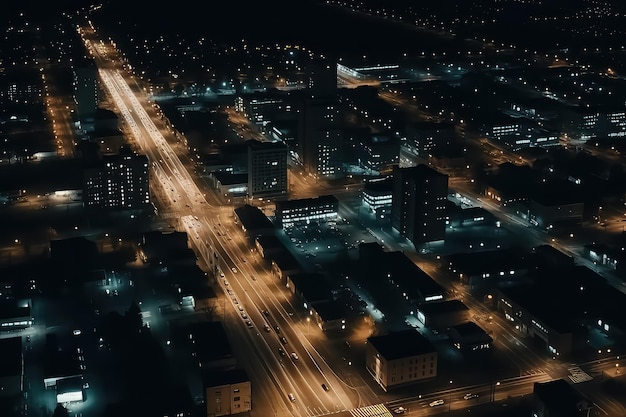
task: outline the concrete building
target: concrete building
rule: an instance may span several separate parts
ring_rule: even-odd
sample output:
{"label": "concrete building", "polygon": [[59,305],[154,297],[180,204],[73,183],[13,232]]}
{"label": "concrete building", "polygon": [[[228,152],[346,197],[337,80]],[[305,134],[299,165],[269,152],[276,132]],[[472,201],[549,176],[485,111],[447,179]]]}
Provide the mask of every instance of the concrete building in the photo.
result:
{"label": "concrete building", "polygon": [[93,120],[100,101],[100,90],[98,80],[98,70],[92,59],[84,58],[75,63],[73,69],[73,78],[74,98],[78,115],[81,121],[82,126],[93,125]]}
{"label": "concrete building", "polygon": [[447,329],[448,327],[463,323],[470,319],[470,313],[469,308],[460,300],[455,299],[431,303],[425,303],[418,306],[416,313],[417,318],[423,325],[432,330],[438,330]]}
{"label": "concrete building", "polygon": [[428,157],[433,149],[438,146],[455,140],[457,136],[454,124],[446,122],[415,122],[407,125],[404,130],[406,139],[405,146],[414,151],[423,157]]}
{"label": "concrete building", "polygon": [[372,211],[376,213],[376,218],[379,220],[383,220],[384,218],[388,218],[391,211],[393,190],[393,177],[389,176],[383,177],[373,178],[366,181],[363,186],[362,193],[362,202]]}
{"label": "concrete building", "polygon": [[531,224],[544,229],[550,229],[563,223],[576,224],[582,223],[585,206],[584,201],[584,197],[579,189],[569,181],[565,181],[557,183],[549,184],[535,187],[529,196],[529,220]]}
{"label": "concrete building", "polygon": [[255,206],[246,203],[245,205],[238,207],[234,210],[235,218],[235,223],[239,224],[249,240],[253,241],[260,236],[270,236],[275,234],[276,228],[270,219],[264,214],[262,210]]}
{"label": "concrete building", "polygon": [[472,352],[487,351],[491,349],[493,340],[491,336],[485,332],[482,328],[472,321],[466,322],[452,326],[448,329],[448,333],[451,343],[459,350],[467,353]]}
{"label": "concrete building", "polygon": [[416,246],[425,243],[444,240],[446,224],[446,204],[448,192],[448,176],[426,165],[421,164],[413,167],[401,168],[396,165],[393,170],[394,185],[391,218],[393,228],[409,240]]}
{"label": "concrete building", "polygon": [[205,370],[218,371],[237,369],[237,360],[234,354],[226,332],[222,323],[218,321],[195,321],[173,320],[169,322],[170,324],[170,331],[171,343],[175,348],[185,352],[195,359],[199,367]]}
{"label": "concrete building", "polygon": [[275,213],[277,224],[285,230],[297,224],[308,224],[312,222],[322,222],[336,219],[338,215],[338,199],[332,195],[324,195],[319,197],[302,199],[276,201],[276,209]]}
{"label": "concrete building", "polygon": [[458,278],[460,282],[473,288],[483,285],[485,283],[515,281],[522,279],[528,272],[530,268],[529,254],[524,251],[513,248],[501,249],[443,255],[441,262],[441,268],[446,270],[454,276]]}
{"label": "concrete building", "polygon": [[539,417],[587,417],[595,414],[593,402],[578,391],[564,379],[556,379],[556,380],[545,382],[535,382],[533,388],[532,415]]}
{"label": "concrete building", "polygon": [[0,339],[0,397],[4,398],[9,397],[20,397],[24,389],[24,361],[21,336],[14,337],[4,338]]}
{"label": "concrete building", "polygon": [[248,173],[234,173],[230,171],[214,171],[208,176],[212,181],[214,187],[220,195],[227,199],[247,196],[249,191],[248,189],[250,181]]}
{"label": "concrete building", "polygon": [[279,197],[287,195],[288,191],[288,179],[287,175],[288,163],[288,148],[284,143],[278,142],[262,142],[255,140],[247,140],[248,148],[248,184],[247,189],[248,197],[254,199],[258,198]]}
{"label": "concrete building", "polygon": [[15,300],[2,300],[0,303],[0,332],[7,332],[21,330],[27,328],[32,327],[34,323],[34,319],[31,312],[30,300],[19,301]]}
{"label": "concrete building", "polygon": [[309,78],[308,95],[304,102],[302,109],[302,131],[300,148],[305,169],[316,178],[332,179],[343,177],[343,159],[342,152],[344,139],[343,132],[343,111],[337,95],[337,68],[333,63],[314,62],[307,69]]}
{"label": "concrete building", "polygon": [[393,388],[437,377],[437,352],[434,346],[423,336],[413,329],[403,331],[395,332],[384,335],[368,337],[366,347],[366,369],[385,392]]}
{"label": "concrete building", "polygon": [[81,378],[83,375],[83,367],[76,349],[74,346],[66,347],[59,346],[57,335],[49,332],[46,336],[46,345],[42,356],[43,374],[43,382],[46,389],[52,388],[56,388],[58,381],[70,378]]}
{"label": "concrete building", "polygon": [[391,171],[393,165],[399,164],[400,142],[398,138],[390,134],[371,134],[359,141],[357,151],[357,159],[359,167],[364,169],[371,174],[378,174]]}
{"label": "concrete building", "polygon": [[206,400],[206,413],[207,417],[214,417],[244,413],[252,411],[251,394],[251,382],[245,370],[241,369],[232,369],[234,370],[204,372],[202,376],[202,381],[205,392]]}
{"label": "concrete building", "polygon": [[103,156],[102,160],[98,163],[85,169],[83,200],[86,208],[122,209],[141,209],[150,203],[149,182],[149,162],[147,156],[134,154],[129,148],[121,148],[119,154]]}

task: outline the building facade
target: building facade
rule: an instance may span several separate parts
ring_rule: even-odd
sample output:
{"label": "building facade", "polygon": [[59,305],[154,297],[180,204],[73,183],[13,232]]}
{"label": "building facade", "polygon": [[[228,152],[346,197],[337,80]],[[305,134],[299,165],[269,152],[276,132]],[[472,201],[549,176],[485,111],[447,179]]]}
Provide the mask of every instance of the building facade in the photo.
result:
{"label": "building facade", "polygon": [[106,156],[97,164],[86,169],[84,175],[84,188],[83,197],[85,207],[90,208],[125,209],[136,209],[141,208],[150,203],[149,186],[149,164],[147,156],[134,154],[130,151],[124,150],[118,154]]}
{"label": "building facade", "polygon": [[431,242],[444,240],[446,224],[446,205],[448,190],[448,176],[424,164],[404,169],[394,165],[393,174],[394,180],[391,213],[392,226],[403,236],[409,240],[415,245]]}
{"label": "building facade", "polygon": [[294,200],[277,201],[275,215],[280,227],[285,228],[289,228],[297,224],[307,224],[311,222],[327,221],[336,219],[338,215],[338,199],[332,195],[325,195],[320,197]]}
{"label": "building facade", "polygon": [[437,352],[433,345],[423,336],[413,329],[403,331],[390,333],[386,335],[368,337],[366,347],[366,368],[378,384],[386,391],[391,388],[437,377]]}
{"label": "building facade", "polygon": [[288,166],[288,148],[284,143],[278,142],[262,142],[255,140],[248,140],[248,196],[251,198],[258,198],[282,196],[288,194],[288,178],[287,174]]}

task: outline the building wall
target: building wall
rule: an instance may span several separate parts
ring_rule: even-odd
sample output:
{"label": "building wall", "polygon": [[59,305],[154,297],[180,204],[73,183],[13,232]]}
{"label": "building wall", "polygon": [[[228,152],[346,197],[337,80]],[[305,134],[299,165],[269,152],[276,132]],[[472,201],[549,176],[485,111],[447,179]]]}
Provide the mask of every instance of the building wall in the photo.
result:
{"label": "building wall", "polygon": [[219,416],[235,414],[251,411],[251,385],[249,381],[233,384],[229,384],[213,387],[207,387],[206,392],[206,405],[207,417]]}
{"label": "building wall", "polygon": [[124,156],[116,155],[110,158],[105,158],[103,166],[92,168],[85,171],[85,178],[84,203],[86,207],[117,208],[139,208],[150,202],[149,189],[149,166],[147,157],[143,155]]}
{"label": "building wall", "polygon": [[581,203],[562,204],[550,206],[546,206],[531,200],[530,203],[530,215],[537,223],[537,227],[547,227],[551,224],[563,221],[575,221],[582,222],[583,219],[584,203],[580,202]]}
{"label": "building wall", "polygon": [[429,167],[418,170],[413,169],[419,167],[401,168],[395,166],[393,174],[394,178],[394,183],[392,207],[392,226],[402,235],[416,245],[429,242],[445,240],[446,212],[446,205],[448,190],[448,177]]}
{"label": "building wall", "polygon": [[340,117],[339,102],[334,98],[328,98],[320,99],[316,98],[306,101],[304,108],[303,123],[302,154],[304,164],[307,171],[317,178],[333,179],[342,177],[343,156],[341,151],[343,147],[343,132],[340,128]]}
{"label": "building wall", "polygon": [[288,162],[288,149],[286,145],[281,146],[272,142],[267,148],[260,144],[259,147],[253,146],[249,149],[249,160],[248,167],[249,171],[248,180],[248,195],[252,198],[268,196],[278,196],[287,194],[288,190],[287,164]]}
{"label": "building wall", "polygon": [[322,196],[322,197],[298,200],[291,200],[287,202],[279,202],[276,206],[276,217],[281,227],[285,228],[289,228],[298,223],[307,223],[310,221],[323,221],[336,219],[338,214],[338,201],[335,197],[329,196]]}
{"label": "building wall", "polygon": [[436,377],[437,375],[437,353],[433,351],[428,353],[388,361],[370,344],[366,344],[366,368],[376,381],[386,391],[390,388]]}
{"label": "building wall", "polygon": [[501,293],[497,294],[497,305],[498,311],[502,312],[513,327],[514,327],[522,334],[530,337],[536,340],[541,340],[545,345],[546,350],[551,354],[557,354],[564,357],[572,353],[575,347],[574,333],[566,331],[559,331],[551,327],[540,318],[536,316],[522,306],[518,305]]}
{"label": "building wall", "polygon": [[74,70],[74,97],[77,107],[78,116],[82,119],[93,118],[96,112],[99,102],[99,90],[97,69],[95,65],[91,65],[91,63],[85,63],[85,65],[79,65]]}

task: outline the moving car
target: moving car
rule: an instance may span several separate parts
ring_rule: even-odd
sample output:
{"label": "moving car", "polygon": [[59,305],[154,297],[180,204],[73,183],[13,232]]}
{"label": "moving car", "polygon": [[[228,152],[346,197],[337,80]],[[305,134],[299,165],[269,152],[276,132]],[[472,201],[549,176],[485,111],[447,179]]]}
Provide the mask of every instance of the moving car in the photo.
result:
{"label": "moving car", "polygon": [[288,397],[291,402],[295,402],[296,400],[295,396],[293,395],[295,394],[290,393],[289,392]]}
{"label": "moving car", "polygon": [[444,404],[444,400],[440,399],[433,401],[429,403],[429,406],[432,407],[442,405]]}
{"label": "moving car", "polygon": [[269,325],[268,324],[264,324],[264,331],[269,332],[271,331],[271,329]]}
{"label": "moving car", "polygon": [[293,351],[290,355],[293,360],[297,360],[299,359],[298,355],[294,352]]}
{"label": "moving car", "polygon": [[322,388],[326,391],[328,392],[330,390],[328,386],[324,383],[320,385],[322,386]]}
{"label": "moving car", "polygon": [[396,414],[402,414],[406,412],[407,410],[403,407],[398,407],[393,410],[393,412]]}
{"label": "moving car", "polygon": [[472,399],[474,398],[478,398],[479,395],[477,394],[467,393],[469,394],[465,394],[463,398],[466,400]]}

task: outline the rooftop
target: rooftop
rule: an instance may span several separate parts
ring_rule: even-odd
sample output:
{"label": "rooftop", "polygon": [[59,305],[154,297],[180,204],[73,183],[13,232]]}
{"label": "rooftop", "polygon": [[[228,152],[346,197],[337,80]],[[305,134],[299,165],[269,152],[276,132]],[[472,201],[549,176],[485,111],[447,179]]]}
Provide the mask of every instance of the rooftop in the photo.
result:
{"label": "rooftop", "polygon": [[404,331],[392,332],[385,335],[368,337],[367,341],[387,360],[393,360],[407,357],[437,352],[429,340],[413,329],[409,329]]}

